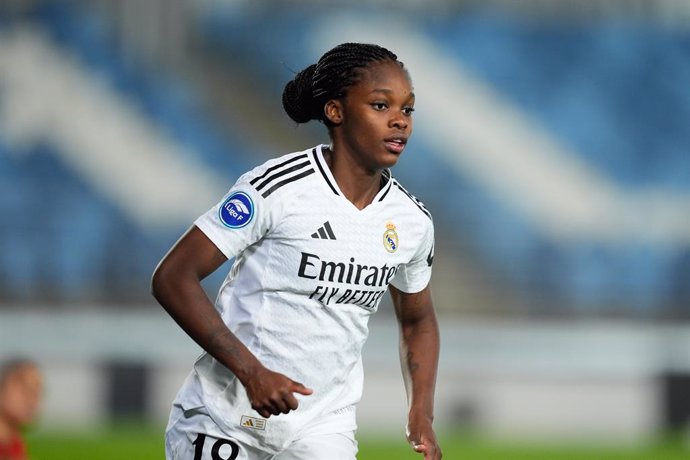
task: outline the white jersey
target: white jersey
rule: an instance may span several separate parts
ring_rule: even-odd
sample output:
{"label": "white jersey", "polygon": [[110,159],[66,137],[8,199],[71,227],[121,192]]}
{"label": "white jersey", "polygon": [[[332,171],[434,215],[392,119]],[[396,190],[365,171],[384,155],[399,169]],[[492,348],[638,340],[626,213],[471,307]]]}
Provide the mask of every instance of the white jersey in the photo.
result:
{"label": "white jersey", "polygon": [[216,307],[229,328],[267,368],[282,373],[314,390],[311,396],[296,395],[300,405],[296,411],[264,419],[251,408],[244,389],[237,378],[207,353],[200,357],[175,402],[186,409],[203,406],[225,434],[271,452],[278,452],[299,435],[314,420],[334,414],[341,416],[338,423],[325,423],[323,431],[340,432],[356,429],[354,406],[361,398],[363,381],[361,351],[368,334],[368,322],[390,284],[404,292],[413,293],[423,290],[430,280],[433,255],[433,226],[430,214],[421,202],[411,195],[385,170],[385,183],[370,205],[360,211],[340,191],[323,157],[321,145],[312,149],[271,160],[240,177],[222,201],[194,222],[224,254],[235,261],[219,292]]}

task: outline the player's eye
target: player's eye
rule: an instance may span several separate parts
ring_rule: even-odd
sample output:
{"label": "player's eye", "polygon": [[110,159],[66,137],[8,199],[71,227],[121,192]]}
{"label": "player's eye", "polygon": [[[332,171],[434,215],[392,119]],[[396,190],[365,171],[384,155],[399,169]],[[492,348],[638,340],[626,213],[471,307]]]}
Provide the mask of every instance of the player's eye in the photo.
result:
{"label": "player's eye", "polygon": [[386,103],[384,102],[375,102],[371,103],[371,105],[374,109],[378,111],[382,111],[384,110],[388,107]]}
{"label": "player's eye", "polygon": [[403,113],[408,116],[412,115],[412,114],[415,110],[415,108],[410,106],[408,106],[403,108]]}

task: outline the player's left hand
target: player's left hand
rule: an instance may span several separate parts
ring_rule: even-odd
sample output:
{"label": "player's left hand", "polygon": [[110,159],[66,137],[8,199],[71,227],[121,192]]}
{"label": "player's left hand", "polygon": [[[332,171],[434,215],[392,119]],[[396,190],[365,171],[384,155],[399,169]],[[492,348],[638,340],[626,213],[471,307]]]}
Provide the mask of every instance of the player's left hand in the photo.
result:
{"label": "player's left hand", "polygon": [[424,460],[440,460],[442,457],[442,453],[434,432],[432,426],[431,420],[426,417],[413,417],[411,416],[406,429],[406,433],[408,441],[415,452],[424,453]]}

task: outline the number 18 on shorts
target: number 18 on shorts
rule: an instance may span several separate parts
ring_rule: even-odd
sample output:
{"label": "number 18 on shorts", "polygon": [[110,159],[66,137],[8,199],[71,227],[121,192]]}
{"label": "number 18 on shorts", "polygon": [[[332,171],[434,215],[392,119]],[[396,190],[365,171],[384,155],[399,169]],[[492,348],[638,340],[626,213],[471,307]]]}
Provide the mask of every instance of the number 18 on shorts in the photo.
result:
{"label": "number 18 on shorts", "polygon": [[238,459],[240,448],[238,444],[233,440],[216,438],[211,437],[204,434],[198,434],[192,444],[194,447],[194,455],[193,460],[234,460]]}

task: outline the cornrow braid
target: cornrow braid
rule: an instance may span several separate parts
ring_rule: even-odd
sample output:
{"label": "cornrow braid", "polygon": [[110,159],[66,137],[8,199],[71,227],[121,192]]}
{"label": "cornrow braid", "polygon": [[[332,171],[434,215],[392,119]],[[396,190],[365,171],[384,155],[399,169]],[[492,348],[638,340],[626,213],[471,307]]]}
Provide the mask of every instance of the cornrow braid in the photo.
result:
{"label": "cornrow braid", "polygon": [[398,61],[396,54],[378,45],[358,43],[343,43],[326,52],[317,63],[309,66],[297,74],[284,88],[282,99],[284,109],[290,118],[298,123],[305,123],[311,120],[317,120],[328,123],[323,112],[323,106],[328,100],[343,97],[347,87],[357,83],[361,75],[361,70],[373,63],[388,61],[396,62],[403,68],[403,62]]}

